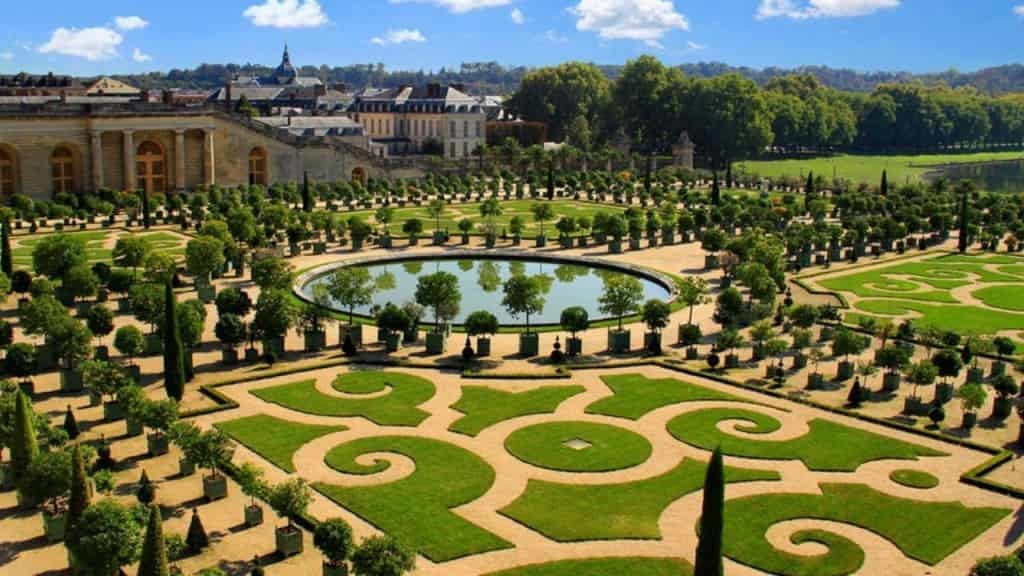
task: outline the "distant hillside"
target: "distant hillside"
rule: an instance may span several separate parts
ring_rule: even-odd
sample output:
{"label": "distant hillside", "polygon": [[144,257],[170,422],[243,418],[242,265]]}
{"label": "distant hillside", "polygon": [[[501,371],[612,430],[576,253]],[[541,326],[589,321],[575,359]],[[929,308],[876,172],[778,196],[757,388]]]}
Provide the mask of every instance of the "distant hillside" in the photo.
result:
{"label": "distant hillside", "polygon": [[[762,84],[776,77],[797,73],[811,73],[827,86],[844,91],[869,92],[881,83],[919,81],[930,84],[943,83],[954,87],[973,86],[984,93],[999,94],[1010,92],[1024,92],[1024,65],[1012,64],[969,72],[949,71],[940,73],[918,74],[903,72],[860,72],[848,69],[836,69],[823,66],[811,66],[792,69],[774,68],[756,69],[713,62],[703,62],[679,66],[688,76],[709,77],[735,72]],[[389,71],[381,64],[361,64],[339,67],[319,66],[302,66],[300,74],[319,77],[333,84],[344,84],[353,88],[374,87],[392,87],[405,84],[418,85],[431,82],[465,84],[468,91],[475,93],[508,93],[515,90],[528,67],[506,67],[494,62],[462,63],[458,69],[442,68],[436,72],[416,71]],[[219,87],[235,74],[258,75],[268,74],[272,70],[270,66],[226,64],[202,64],[198,68],[136,75],[114,75],[118,79],[142,88],[182,88],[211,89]],[[600,67],[610,77],[616,77],[621,69],[618,64]]]}

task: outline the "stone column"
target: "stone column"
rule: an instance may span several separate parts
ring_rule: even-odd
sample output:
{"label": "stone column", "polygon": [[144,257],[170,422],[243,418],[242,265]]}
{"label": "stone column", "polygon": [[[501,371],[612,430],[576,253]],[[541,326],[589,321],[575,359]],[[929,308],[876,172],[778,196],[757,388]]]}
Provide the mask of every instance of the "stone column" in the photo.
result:
{"label": "stone column", "polygon": [[97,192],[104,186],[103,163],[102,136],[102,132],[97,130],[91,132],[91,162],[93,191]]}
{"label": "stone column", "polygon": [[132,130],[123,130],[123,155],[124,167],[123,182],[125,190],[134,192],[137,188],[136,183],[135,150]]}
{"label": "stone column", "polygon": [[204,148],[203,153],[204,175],[204,181],[205,185],[210,186],[216,184],[216,178],[215,174],[216,168],[214,138],[215,130],[212,128],[203,129],[204,133]]}
{"label": "stone column", "polygon": [[176,164],[175,175],[175,190],[179,192],[183,192],[186,186],[185,165],[185,129],[175,129],[175,160]]}

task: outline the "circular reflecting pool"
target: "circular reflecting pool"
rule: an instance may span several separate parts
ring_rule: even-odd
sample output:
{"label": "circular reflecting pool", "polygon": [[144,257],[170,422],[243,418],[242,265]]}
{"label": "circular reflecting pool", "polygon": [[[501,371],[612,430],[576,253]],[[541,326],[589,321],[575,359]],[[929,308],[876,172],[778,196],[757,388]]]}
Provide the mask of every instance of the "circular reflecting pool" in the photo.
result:
{"label": "circular reflecting pool", "polygon": [[[622,268],[574,261],[560,261],[495,257],[426,257],[415,259],[380,261],[354,265],[367,267],[377,286],[372,305],[355,309],[359,315],[371,315],[374,308],[390,302],[400,305],[414,300],[419,277],[440,271],[449,272],[457,277],[462,298],[458,315],[453,320],[458,325],[473,311],[487,310],[493,313],[503,325],[525,325],[525,318],[513,318],[502,305],[504,282],[514,275],[540,276],[546,289],[544,311],[530,317],[530,325],[557,324],[562,310],[571,306],[582,306],[587,310],[592,322],[606,318],[599,310],[598,301],[607,278],[624,275],[635,276],[642,283],[642,301],[653,298],[668,301],[673,297],[664,280]],[[300,279],[300,291],[308,299],[312,299],[313,290],[317,285],[329,283],[333,269],[327,268]],[[347,312],[332,301],[329,306],[340,312]],[[425,311],[423,321],[433,321],[430,311]]]}

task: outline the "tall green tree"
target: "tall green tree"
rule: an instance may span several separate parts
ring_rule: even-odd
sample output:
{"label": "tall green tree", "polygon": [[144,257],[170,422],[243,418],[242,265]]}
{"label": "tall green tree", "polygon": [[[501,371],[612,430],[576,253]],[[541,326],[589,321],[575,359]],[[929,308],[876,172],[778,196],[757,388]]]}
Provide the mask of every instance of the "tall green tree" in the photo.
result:
{"label": "tall green tree", "polygon": [[141,190],[141,205],[144,228],[149,229],[151,225],[149,190],[144,186]]}
{"label": "tall green tree", "polygon": [[[510,110],[524,120],[542,122],[547,126],[548,140],[561,141],[568,139],[576,146],[582,147],[577,140],[584,138],[589,141],[593,132],[598,132],[609,123],[611,118],[612,84],[599,68],[591,64],[576,62],[569,62],[557,66],[537,69],[526,73],[520,82],[519,87],[506,103]],[[507,161],[512,159],[506,155]]]}
{"label": "tall green tree", "polygon": [[969,191],[964,186],[961,195],[959,213],[959,231],[958,248],[960,253],[966,253],[969,246],[969,212],[968,203]]}
{"label": "tall green tree", "polygon": [[716,173],[726,169],[737,159],[757,154],[772,142],[771,119],[768,104],[755,83],[734,74],[708,79],[693,80],[686,85],[682,108],[684,118],[683,122],[697,146],[698,154],[706,158],[709,166]]}
{"label": "tall green tree", "polygon": [[2,237],[0,237],[0,271],[10,279],[13,275],[13,261],[10,240],[10,222],[9,218],[4,218],[2,224]]}
{"label": "tall green tree", "polygon": [[613,95],[619,124],[639,150],[646,154],[666,151],[680,134],[683,106],[682,97],[684,92],[685,80],[680,70],[664,66],[656,57],[646,55],[630,61],[623,68],[620,77],[616,83]]}
{"label": "tall green tree", "polygon": [[309,179],[308,172],[303,172],[303,185],[302,194],[303,212],[309,213],[313,211],[314,203],[313,204],[312,192]]}
{"label": "tall green tree", "polygon": [[694,576],[722,576],[723,572],[722,547],[722,541],[724,522],[724,467],[720,449],[715,449],[708,467],[704,484],[702,513],[699,526],[699,541],[697,549]]}
{"label": "tall green tree", "polygon": [[90,504],[92,495],[81,450],[80,444],[76,443],[72,452],[72,470],[70,495],[66,520],[68,532],[73,531],[76,524]]}
{"label": "tall green tree", "polygon": [[18,391],[16,396],[15,417],[10,448],[11,454],[11,472],[13,481],[17,485],[25,475],[31,463],[39,452],[33,412],[29,399],[23,392]]}
{"label": "tall green tree", "polygon": [[883,169],[881,180],[880,191],[880,195],[884,197],[888,195],[888,188],[889,188],[888,184],[887,171]]}
{"label": "tall green tree", "polygon": [[154,503],[150,503],[148,525],[142,547],[141,557],[137,574],[139,576],[168,576],[169,572],[167,556],[162,527],[162,518],[159,506]]}
{"label": "tall green tree", "polygon": [[162,334],[164,342],[164,357],[163,362],[165,386],[168,397],[180,401],[183,395],[186,375],[184,361],[184,351],[176,308],[177,304],[172,285],[169,281],[165,286],[165,316],[162,328]]}

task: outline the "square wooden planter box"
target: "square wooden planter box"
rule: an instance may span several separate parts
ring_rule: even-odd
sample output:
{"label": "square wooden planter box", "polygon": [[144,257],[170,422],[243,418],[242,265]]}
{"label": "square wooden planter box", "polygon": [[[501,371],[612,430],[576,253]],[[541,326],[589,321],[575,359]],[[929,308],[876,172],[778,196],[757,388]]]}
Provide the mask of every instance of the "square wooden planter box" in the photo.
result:
{"label": "square wooden planter box", "polygon": [[628,330],[611,330],[608,332],[607,345],[609,351],[614,354],[619,354],[628,353],[630,349],[631,339],[631,332]]}
{"label": "square wooden planter box", "polygon": [[247,527],[254,527],[262,524],[264,520],[264,515],[263,508],[258,505],[253,506],[246,506],[244,510],[244,522]]}
{"label": "square wooden planter box", "polygon": [[226,498],[228,493],[228,486],[226,476],[218,475],[213,477],[203,477],[203,495],[210,502]]}
{"label": "square wooden planter box", "polygon": [[339,344],[343,344],[345,342],[346,336],[350,337],[356,349],[361,348],[363,343],[362,333],[363,331],[361,325],[341,325],[339,328]]}
{"label": "square wooden planter box", "polygon": [[519,335],[519,355],[525,357],[535,357],[539,352],[539,335],[535,333],[524,333]]}
{"label": "square wooden planter box", "polygon": [[491,352],[491,342],[490,338],[479,337],[481,338],[477,338],[476,356],[481,357],[485,357],[490,356]]}
{"label": "square wooden planter box", "polygon": [[578,338],[573,338],[571,337],[566,339],[566,354],[572,357],[578,356],[583,353],[583,348],[582,339]]}
{"label": "square wooden planter box", "polygon": [[275,528],[275,538],[276,550],[282,557],[288,557],[299,554],[303,551],[303,535],[301,530],[290,526]]}
{"label": "square wooden planter box", "polygon": [[426,353],[429,355],[439,355],[445,353],[446,341],[444,333],[430,332],[426,334]]}

